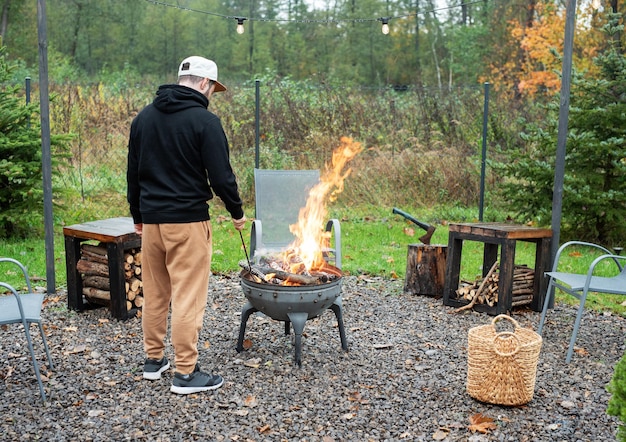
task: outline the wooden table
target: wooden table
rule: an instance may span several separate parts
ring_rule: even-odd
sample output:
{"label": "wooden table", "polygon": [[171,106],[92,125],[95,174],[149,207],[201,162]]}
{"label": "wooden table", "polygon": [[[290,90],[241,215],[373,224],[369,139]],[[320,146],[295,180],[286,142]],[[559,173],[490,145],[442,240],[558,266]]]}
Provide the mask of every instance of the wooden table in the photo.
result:
{"label": "wooden table", "polygon": [[552,234],[552,229],[538,228],[506,223],[466,223],[462,224],[450,224],[446,275],[443,301],[445,305],[459,307],[467,304],[466,300],[456,299],[456,291],[459,286],[462,248],[464,239],[484,243],[482,273],[484,278],[498,258],[498,251],[500,250],[498,293],[498,303],[493,307],[477,303],[474,308],[479,311],[484,311],[491,314],[500,314],[510,312],[512,307],[512,291],[515,257],[516,241],[524,241],[536,243],[533,296],[530,306],[534,311],[541,311],[546,293],[547,283],[544,273],[550,270],[550,250]]}
{"label": "wooden table", "polygon": [[77,270],[76,265],[81,256],[80,248],[83,241],[90,240],[96,240],[106,245],[108,263],[111,300],[110,308],[112,316],[118,319],[126,319],[130,316],[127,310],[124,270],[123,266],[124,260],[124,250],[141,247],[141,237],[134,232],[134,226],[132,218],[121,217],[94,221],[64,227],[63,231],[65,239],[66,265],[68,292],[68,307],[75,310],[81,311],[85,309],[88,304],[83,297],[83,287],[81,274]]}

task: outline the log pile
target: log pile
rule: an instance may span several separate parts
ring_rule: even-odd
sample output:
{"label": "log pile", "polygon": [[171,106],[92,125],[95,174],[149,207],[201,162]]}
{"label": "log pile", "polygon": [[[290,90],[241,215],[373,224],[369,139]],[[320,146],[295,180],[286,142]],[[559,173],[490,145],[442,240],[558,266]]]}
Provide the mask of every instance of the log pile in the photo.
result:
{"label": "log pile", "polygon": [[[111,301],[107,247],[102,245],[81,244],[81,258],[77,263],[77,269],[82,275],[83,294],[90,303],[109,306]],[[141,273],[141,249],[131,249],[124,252],[124,269],[127,311],[135,308],[141,308],[143,304],[143,287]]]}
{"label": "log pile", "polygon": [[[486,304],[491,307],[497,304],[498,300],[498,286],[499,282],[498,265],[497,261],[492,267],[484,278],[479,278],[474,282],[462,281],[460,287],[456,291],[457,299],[465,299],[470,303],[460,308],[455,311],[460,311],[470,309],[476,304]],[[530,304],[533,298],[534,286],[534,270],[526,266],[516,265],[514,269],[512,293],[512,307],[520,306]]]}

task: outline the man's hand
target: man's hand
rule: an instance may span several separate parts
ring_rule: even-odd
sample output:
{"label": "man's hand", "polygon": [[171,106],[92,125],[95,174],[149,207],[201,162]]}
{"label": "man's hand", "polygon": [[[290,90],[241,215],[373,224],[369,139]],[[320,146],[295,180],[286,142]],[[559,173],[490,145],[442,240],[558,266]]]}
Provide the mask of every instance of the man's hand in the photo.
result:
{"label": "man's hand", "polygon": [[135,233],[141,236],[142,234],[143,224],[134,224],[134,229]]}
{"label": "man's hand", "polygon": [[244,229],[246,221],[247,220],[245,216],[241,217],[243,218],[238,219],[234,219],[232,220],[235,228],[236,230],[241,231]]}

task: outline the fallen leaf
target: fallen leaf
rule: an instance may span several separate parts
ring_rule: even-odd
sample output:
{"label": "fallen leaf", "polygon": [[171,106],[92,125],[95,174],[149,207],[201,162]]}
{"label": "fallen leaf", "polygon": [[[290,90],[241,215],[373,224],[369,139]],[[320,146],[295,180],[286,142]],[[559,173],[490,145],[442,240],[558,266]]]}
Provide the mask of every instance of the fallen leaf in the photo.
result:
{"label": "fallen leaf", "polygon": [[406,227],[403,229],[405,234],[408,236],[414,236],[415,232],[413,228],[407,227]]}
{"label": "fallen leaf", "polygon": [[374,344],[373,347],[375,349],[385,349],[392,348],[393,346],[393,344],[389,343],[385,344]]}
{"label": "fallen leaf", "polygon": [[74,332],[78,330],[79,329],[75,326],[69,326],[62,329],[65,331]]}
{"label": "fallen leaf", "polygon": [[63,352],[64,355],[68,355],[80,353],[85,352],[86,348],[86,346],[84,345],[79,345],[70,350]]}
{"label": "fallen leaf", "polygon": [[249,339],[244,339],[242,345],[245,351],[251,348],[252,346],[253,345],[251,340]]}
{"label": "fallen leaf", "polygon": [[272,431],[269,425],[263,425],[265,426],[261,427],[258,429],[259,433],[263,434],[267,434]]}
{"label": "fallen leaf", "polygon": [[469,429],[472,433],[479,432],[483,434],[487,434],[491,430],[497,429],[497,427],[492,418],[486,416],[480,413],[478,413],[473,415],[469,417],[470,423]]}
{"label": "fallen leaf", "polygon": [[255,407],[258,403],[255,396],[251,395],[250,395],[244,400],[244,404],[245,406],[250,408]]}
{"label": "fallen leaf", "polygon": [[245,361],[243,365],[252,368],[259,368],[261,361],[261,359],[259,358],[253,358],[246,361]]}
{"label": "fallen leaf", "polygon": [[248,415],[249,411],[244,409],[240,409],[232,412],[232,414],[234,414],[241,417],[244,417]]}
{"label": "fallen leaf", "polygon": [[208,349],[210,347],[210,343],[206,341],[203,343],[203,347],[206,349]]}
{"label": "fallen leaf", "polygon": [[589,356],[589,355],[588,351],[584,348],[580,347],[574,347],[574,352],[579,355],[584,356]]}
{"label": "fallen leaf", "polygon": [[347,413],[343,415],[342,414],[342,418],[348,420],[352,419],[356,416],[355,415],[354,413]]}
{"label": "fallen leaf", "polygon": [[446,428],[439,428],[432,436],[433,440],[441,441],[447,438],[450,432],[450,430]]}
{"label": "fallen leaf", "polygon": [[97,321],[99,321],[99,323],[108,323],[109,321],[109,319],[105,318],[101,318]]}

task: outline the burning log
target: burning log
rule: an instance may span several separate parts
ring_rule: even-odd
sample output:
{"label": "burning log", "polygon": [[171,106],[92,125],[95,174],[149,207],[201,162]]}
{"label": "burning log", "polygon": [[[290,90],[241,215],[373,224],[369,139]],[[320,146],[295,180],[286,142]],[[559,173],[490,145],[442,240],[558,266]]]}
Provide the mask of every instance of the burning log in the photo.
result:
{"label": "burning log", "polygon": [[254,265],[250,266],[247,262],[243,260],[239,262],[239,266],[252,275],[261,280],[267,282],[272,279],[277,279],[282,281],[291,285],[315,285],[328,282],[331,278],[330,276],[325,274],[313,275],[297,274],[288,272],[270,267],[260,266]]}
{"label": "burning log", "polygon": [[[83,295],[91,302],[102,305],[109,306],[111,301],[109,271],[107,251],[106,247],[102,245],[81,244],[81,258],[76,265],[77,270],[82,274]],[[143,304],[143,284],[141,280],[141,249],[130,249],[124,255],[124,260],[122,264],[124,269],[127,307],[131,308],[140,308]]]}
{"label": "burning log", "polygon": [[[492,308],[498,301],[498,294],[499,274],[497,273],[498,263],[496,262],[485,277],[477,279],[475,282],[463,282],[460,288],[456,291],[457,299],[464,299],[469,301],[469,303],[455,310],[454,313],[473,308],[477,304],[486,304]],[[534,270],[525,266],[515,266],[514,270],[512,292],[512,307],[526,305],[532,302],[534,290]]]}

